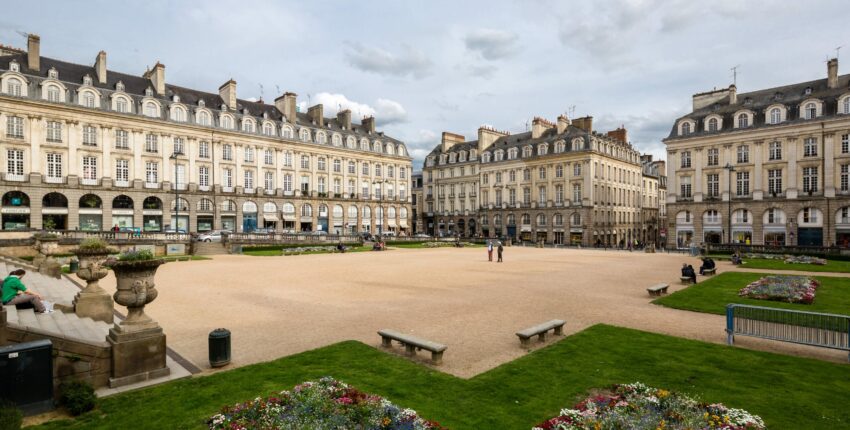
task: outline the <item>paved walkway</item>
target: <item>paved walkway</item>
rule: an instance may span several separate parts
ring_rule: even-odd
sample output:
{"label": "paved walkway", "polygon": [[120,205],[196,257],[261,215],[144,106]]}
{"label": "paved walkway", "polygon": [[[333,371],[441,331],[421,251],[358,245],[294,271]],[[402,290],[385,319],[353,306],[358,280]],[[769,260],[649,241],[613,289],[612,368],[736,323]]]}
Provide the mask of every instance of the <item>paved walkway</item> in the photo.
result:
{"label": "paved walkway", "polygon": [[[699,260],[679,254],[646,254],[639,252],[520,248],[506,248],[504,263],[488,263],[484,248],[449,248],[277,257],[217,256],[209,261],[169,263],[160,268],[156,279],[159,296],[146,311],[164,327],[170,347],[208,372],[207,338],[210,331],[220,326],[232,330],[233,366],[270,360],[353,338],[377,347],[381,343],[376,331],[384,327],[399,330],[449,345],[440,370],[462,377],[472,376],[524,355],[514,332],[552,318],[566,319],[565,333],[572,334],[598,322],[718,343],[725,343],[723,316],[676,310],[653,305],[645,287],[667,281],[672,292],[679,289],[679,270],[683,261],[698,267]],[[742,337],[736,340],[737,346],[810,356],[838,362],[844,362],[847,353]],[[100,283],[106,288],[115,288],[112,274]],[[719,262],[719,273],[732,267],[729,263]],[[423,361],[429,354],[419,353]]]}

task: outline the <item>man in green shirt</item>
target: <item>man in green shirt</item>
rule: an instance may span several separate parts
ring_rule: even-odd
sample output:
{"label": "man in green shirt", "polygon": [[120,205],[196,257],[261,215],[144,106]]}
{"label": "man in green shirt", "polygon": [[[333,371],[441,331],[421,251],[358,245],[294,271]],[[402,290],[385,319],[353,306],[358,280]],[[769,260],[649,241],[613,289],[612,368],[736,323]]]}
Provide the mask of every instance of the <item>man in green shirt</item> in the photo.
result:
{"label": "man in green shirt", "polygon": [[41,300],[41,296],[35,293],[27,291],[27,289],[21,281],[21,278],[27,273],[22,269],[18,269],[13,271],[4,279],[2,287],[2,305],[16,305],[29,303],[34,307],[36,312],[40,313],[44,313],[46,309]]}

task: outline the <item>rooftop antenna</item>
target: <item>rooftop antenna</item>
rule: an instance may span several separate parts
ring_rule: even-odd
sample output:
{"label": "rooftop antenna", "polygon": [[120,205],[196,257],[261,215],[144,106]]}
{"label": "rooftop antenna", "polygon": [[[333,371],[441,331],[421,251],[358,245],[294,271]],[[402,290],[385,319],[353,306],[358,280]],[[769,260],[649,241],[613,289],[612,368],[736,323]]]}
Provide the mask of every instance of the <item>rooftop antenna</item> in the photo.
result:
{"label": "rooftop antenna", "polygon": [[737,70],[740,66],[740,64],[735,66],[730,69],[732,71],[733,75],[733,85],[737,86]]}
{"label": "rooftop antenna", "polygon": [[29,34],[23,31],[19,30],[16,30],[14,31],[23,37],[26,38],[28,38]]}
{"label": "rooftop antenna", "polygon": [[576,105],[570,105],[568,109],[570,119],[571,118],[574,116],[575,108],[576,110]]}
{"label": "rooftop antenna", "polygon": [[264,92],[264,88],[262,84],[259,84],[260,94],[260,100],[264,99],[263,98]]}
{"label": "rooftop antenna", "polygon": [[836,53],[835,58],[838,59],[839,57],[840,50],[843,46],[843,45],[835,48]]}
{"label": "rooftop antenna", "polygon": [[311,94],[308,93],[307,95],[308,99],[308,107],[310,107],[311,103]]}
{"label": "rooftop antenna", "polygon": [[281,94],[280,88],[279,85],[276,84],[275,86],[276,90],[276,94]]}
{"label": "rooftop antenna", "polygon": [[529,123],[528,119],[525,123],[525,130],[526,132],[529,131]]}

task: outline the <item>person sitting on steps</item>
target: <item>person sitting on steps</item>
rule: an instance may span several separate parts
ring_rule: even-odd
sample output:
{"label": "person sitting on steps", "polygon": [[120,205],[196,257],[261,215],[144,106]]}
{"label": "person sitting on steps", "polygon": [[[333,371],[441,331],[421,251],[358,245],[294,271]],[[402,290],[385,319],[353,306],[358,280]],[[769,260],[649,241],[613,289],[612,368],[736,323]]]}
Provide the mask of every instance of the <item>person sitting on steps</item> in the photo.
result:
{"label": "person sitting on steps", "polygon": [[22,269],[18,269],[11,272],[4,280],[2,286],[2,305],[22,305],[21,308],[27,308],[32,305],[36,312],[41,313],[46,313],[46,308],[42,302],[42,297],[38,294],[27,290],[27,289],[21,281],[21,279],[27,272]]}

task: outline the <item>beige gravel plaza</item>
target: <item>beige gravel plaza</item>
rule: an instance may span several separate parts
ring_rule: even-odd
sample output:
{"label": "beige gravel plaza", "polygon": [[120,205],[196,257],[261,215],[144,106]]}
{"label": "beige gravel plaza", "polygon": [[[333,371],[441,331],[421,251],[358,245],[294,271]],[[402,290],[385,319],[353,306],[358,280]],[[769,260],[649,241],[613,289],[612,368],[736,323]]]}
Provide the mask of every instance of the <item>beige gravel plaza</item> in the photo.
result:
{"label": "beige gravel plaza", "polygon": [[[439,370],[468,378],[525,354],[514,333],[519,330],[553,318],[566,319],[565,334],[572,334],[598,322],[718,343],[725,342],[724,317],[670,309],[651,304],[645,287],[661,282],[669,282],[671,292],[684,287],[678,284],[679,269],[684,261],[697,267],[700,260],[682,255],[583,249],[542,249],[511,247],[505,249],[505,263],[488,262],[484,248],[396,249],[384,252],[309,255],[282,257],[216,256],[213,260],[173,263],[160,267],[156,280],[159,297],[145,310],[164,327],[169,347],[208,371],[207,335],[218,326],[232,331],[233,366],[266,361],[346,340],[358,340],[376,347],[380,346],[379,328],[395,329],[449,345]],[[738,346],[810,356],[840,362],[846,360],[845,353],[777,342],[740,338]],[[110,274],[100,285],[114,290],[114,277]],[[732,267],[727,263],[719,263],[719,273]],[[430,354],[419,352],[423,363]]]}

